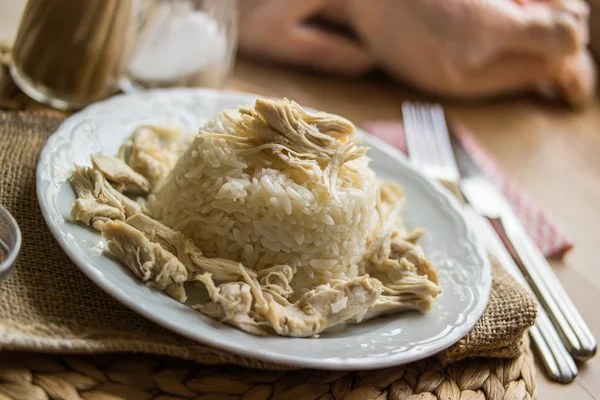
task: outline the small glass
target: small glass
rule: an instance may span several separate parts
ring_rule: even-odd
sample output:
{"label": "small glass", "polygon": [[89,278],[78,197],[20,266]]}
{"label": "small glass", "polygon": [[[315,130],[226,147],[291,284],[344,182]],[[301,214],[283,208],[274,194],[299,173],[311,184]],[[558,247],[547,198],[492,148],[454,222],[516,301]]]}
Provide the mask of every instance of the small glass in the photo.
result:
{"label": "small glass", "polygon": [[135,39],[136,27],[134,23],[138,2],[133,0],[29,0],[23,13],[13,48],[10,70],[13,79],[19,88],[33,99],[60,109],[79,108],[114,94],[118,89],[131,53],[131,45]]}
{"label": "small glass", "polygon": [[15,220],[9,212],[4,207],[0,205],[0,283],[5,279],[16,263],[17,256],[19,252],[21,244],[21,232]]}
{"label": "small glass", "polygon": [[141,88],[187,86],[220,87],[229,76],[235,57],[237,41],[237,0],[158,0],[148,3],[139,28],[137,43],[128,67],[128,76],[133,88],[141,86]]}

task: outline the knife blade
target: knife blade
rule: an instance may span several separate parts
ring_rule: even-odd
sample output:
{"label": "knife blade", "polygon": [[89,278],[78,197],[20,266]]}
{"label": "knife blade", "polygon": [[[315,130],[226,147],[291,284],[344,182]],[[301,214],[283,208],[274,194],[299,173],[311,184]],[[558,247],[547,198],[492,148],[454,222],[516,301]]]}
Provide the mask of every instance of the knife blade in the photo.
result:
{"label": "knife blade", "polygon": [[596,341],[593,335],[545,258],[528,234],[509,203],[495,186],[486,178],[458,139],[452,136],[451,143],[460,173],[463,178],[460,183],[461,191],[469,203],[477,213],[487,218],[503,241],[522,272],[531,283],[535,293],[559,332],[563,341],[574,358],[585,360],[593,356],[596,352]]}

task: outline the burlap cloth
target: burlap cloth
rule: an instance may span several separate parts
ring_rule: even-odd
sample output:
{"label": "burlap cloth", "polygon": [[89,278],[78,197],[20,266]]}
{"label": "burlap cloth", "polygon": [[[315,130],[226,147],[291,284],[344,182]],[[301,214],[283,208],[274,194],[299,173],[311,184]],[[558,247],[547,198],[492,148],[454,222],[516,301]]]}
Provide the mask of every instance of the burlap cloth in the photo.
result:
{"label": "burlap cloth", "polygon": [[[91,282],[69,259],[60,248],[49,231],[40,212],[35,189],[35,172],[39,154],[45,142],[62,121],[61,117],[21,112],[0,112],[0,202],[14,215],[22,231],[23,243],[17,266],[0,287],[0,349],[4,350],[3,359],[27,358],[24,353],[13,353],[6,350],[49,353],[144,353],[190,360],[205,364],[232,364],[252,368],[285,369],[289,368],[235,355],[194,342],[171,332],[143,318],[114,300]],[[470,333],[452,347],[421,363],[410,393],[424,393],[424,388],[416,392],[419,376],[430,370],[438,371],[449,363],[472,357],[503,358],[497,365],[519,364],[519,372],[514,376],[505,375],[506,384],[518,384],[507,379],[521,379],[522,372],[530,368],[529,345],[523,341],[524,333],[534,322],[536,315],[535,304],[527,293],[494,260],[492,264],[493,282],[489,304],[483,316]],[[479,389],[490,380],[490,362],[484,361],[488,372],[475,389]],[[527,386],[531,390],[532,383],[522,379],[519,388]],[[0,359],[0,383],[3,378],[1,365],[8,365]],[[436,389],[444,382],[434,380]],[[28,377],[37,372],[31,368]],[[50,363],[52,359],[48,358],[43,362]],[[380,398],[367,396],[355,398]],[[532,392],[524,389],[523,394]]]}

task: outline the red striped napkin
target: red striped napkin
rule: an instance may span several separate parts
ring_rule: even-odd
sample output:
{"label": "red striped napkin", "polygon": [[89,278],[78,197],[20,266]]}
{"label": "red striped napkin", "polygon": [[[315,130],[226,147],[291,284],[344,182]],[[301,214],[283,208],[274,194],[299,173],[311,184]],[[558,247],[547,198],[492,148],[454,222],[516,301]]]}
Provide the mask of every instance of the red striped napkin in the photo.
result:
{"label": "red striped napkin", "polygon": [[[498,163],[468,131],[462,126],[455,124],[452,128],[456,135],[489,180],[502,192],[513,207],[529,234],[543,253],[549,258],[562,258],[565,253],[573,247],[573,242],[569,235],[544,212],[524,189],[502,169]],[[401,122],[391,121],[376,121],[364,124],[365,130],[407,154],[403,126]]]}

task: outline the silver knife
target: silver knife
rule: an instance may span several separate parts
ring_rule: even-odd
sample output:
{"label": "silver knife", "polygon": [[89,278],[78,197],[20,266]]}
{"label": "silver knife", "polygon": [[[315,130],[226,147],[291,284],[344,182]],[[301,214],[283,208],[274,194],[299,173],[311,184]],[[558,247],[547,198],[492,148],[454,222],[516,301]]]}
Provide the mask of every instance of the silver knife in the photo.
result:
{"label": "silver knife", "polygon": [[[538,310],[538,315],[535,324],[531,327],[529,332],[537,349],[541,356],[541,360],[550,376],[561,383],[568,383],[573,381],[578,374],[578,368],[562,342],[560,337],[545,311],[534,296]],[[513,277],[519,283],[533,295],[532,291],[528,283],[492,226],[486,218],[479,215],[468,205],[464,210],[467,221],[475,228],[477,233],[484,241],[486,248]]]}
{"label": "silver knife", "polygon": [[[405,102],[402,107],[404,119],[407,145],[409,150],[411,163],[429,177],[449,183],[453,194],[463,199],[462,194],[456,192],[460,178],[458,168],[453,152],[442,108],[437,105],[422,105]],[[560,336],[543,309],[536,301],[538,312],[538,318],[529,331],[531,338],[550,377],[560,382],[567,383],[572,381],[578,374],[577,366],[561,340]],[[496,257],[503,267],[517,279],[527,289],[531,291],[523,275],[489,221],[485,218],[475,213],[467,202],[464,207],[466,221],[477,230],[477,234],[482,237],[488,251]]]}
{"label": "silver knife", "polygon": [[459,140],[452,136],[452,145],[460,173],[463,178],[460,183],[461,191],[469,203],[478,214],[487,217],[497,233],[502,239],[522,272],[532,284],[533,289],[541,303],[548,313],[572,356],[577,359],[584,360],[591,358],[596,352],[596,340],[543,255],[529,236],[508,202],[495,186],[485,178],[464,148]]}

